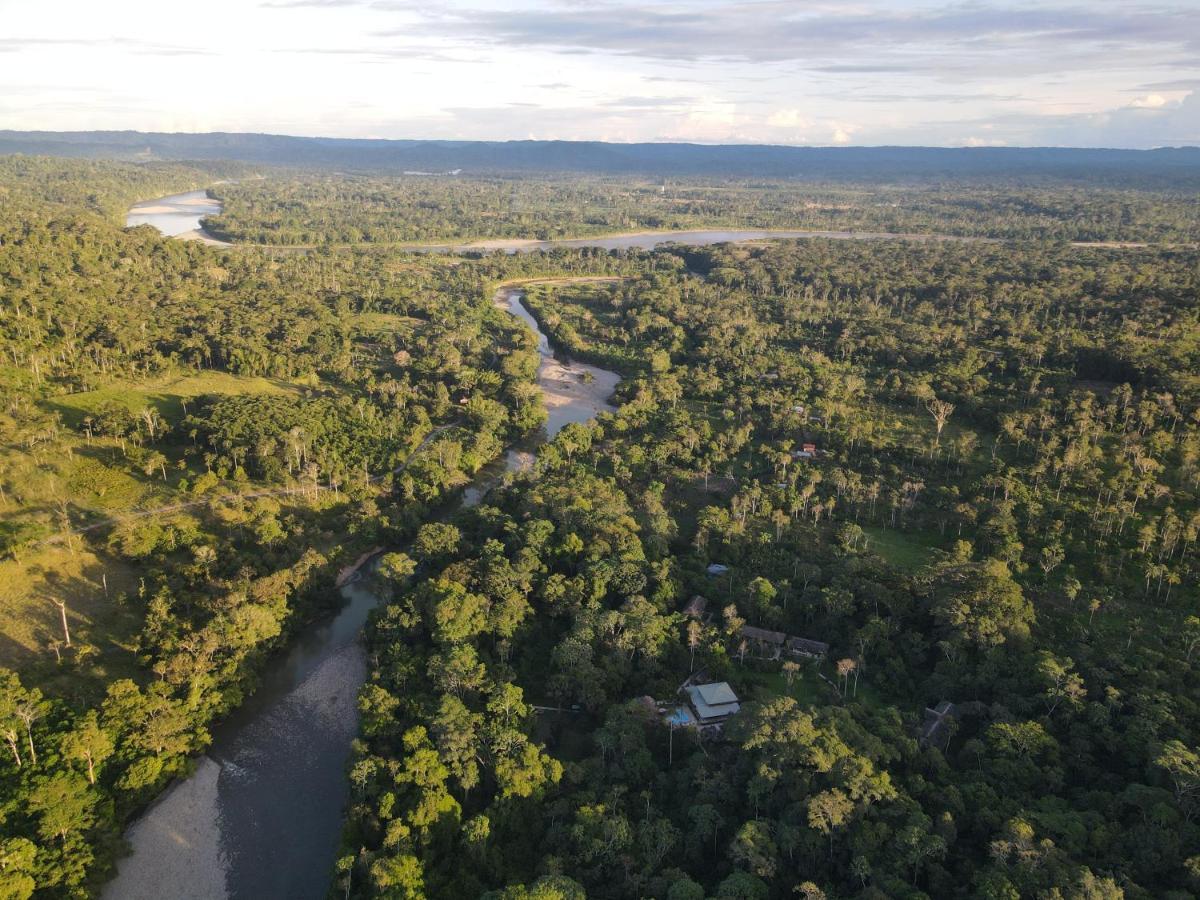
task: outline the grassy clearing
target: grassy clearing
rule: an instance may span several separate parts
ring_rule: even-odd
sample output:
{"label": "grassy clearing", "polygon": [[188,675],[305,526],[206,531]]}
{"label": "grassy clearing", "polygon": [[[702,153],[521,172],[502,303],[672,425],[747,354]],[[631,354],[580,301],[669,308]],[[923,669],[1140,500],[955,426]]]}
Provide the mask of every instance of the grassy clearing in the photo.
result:
{"label": "grassy clearing", "polygon": [[870,540],[868,549],[881,557],[892,566],[905,571],[913,572],[933,561],[934,555],[931,551],[942,547],[942,540],[934,533],[922,531],[904,531],[873,525],[867,525],[862,528]]}
{"label": "grassy clearing", "polygon": [[0,451],[0,477],[9,487],[0,504],[0,546],[27,540],[36,540],[64,530],[68,522],[75,526],[94,515],[104,516],[125,510],[165,503],[169,497],[169,485],[158,479],[146,476],[129,460],[123,459],[118,443],[98,440],[88,447],[83,440],[69,439],[64,447],[52,453],[33,454],[12,446]]}
{"label": "grassy clearing", "polygon": [[60,434],[53,452],[35,449],[32,453],[24,444],[11,444],[0,449],[0,474],[11,487],[10,495],[0,498],[0,513],[9,521],[55,522],[57,532],[67,499],[72,520],[87,512],[109,513],[168,502],[178,480],[186,474],[170,444],[152,448],[167,454],[168,480],[163,481],[153,473],[148,475],[136,465],[133,447],[128,458],[121,450],[119,441],[98,436],[89,442],[81,431],[83,419],[115,403],[135,412],[153,406],[165,421],[176,426],[183,417],[187,401],[206,395],[234,395],[298,391],[298,385],[264,378],[237,376],[219,372],[204,372],[62,396],[46,402],[47,407],[58,413],[70,431]]}
{"label": "grassy clearing", "polygon": [[810,707],[860,703],[869,708],[887,704],[874,685],[870,683],[867,677],[860,677],[856,690],[851,677],[848,695],[843,699],[835,687],[820,678],[821,674],[837,685],[838,679],[832,662],[826,660],[819,667],[806,662],[790,687],[781,669],[769,670],[746,670],[735,678],[744,692],[743,700],[764,702],[779,697],[792,697],[803,707]]}
{"label": "grassy clearing", "polygon": [[[298,390],[298,385],[262,378],[237,376],[219,372],[201,372],[109,387],[50,399],[45,406],[59,415],[69,430],[60,432],[52,449],[15,442],[0,448],[0,481],[8,487],[0,499],[0,541],[13,547],[14,557],[0,560],[0,666],[18,667],[45,690],[73,697],[90,685],[136,673],[128,643],[140,624],[139,614],[116,598],[137,593],[136,571],[87,547],[85,540],[77,539],[70,544],[36,542],[72,527],[127,511],[179,502],[180,481],[192,475],[171,443],[152,448],[166,454],[166,481],[157,472],[145,473],[131,445],[128,458],[115,439],[96,436],[90,443],[82,432],[82,420],[115,402],[135,413],[150,405],[169,423],[178,425],[188,401],[201,396],[284,392]],[[85,662],[65,652],[62,664],[57,663],[49,642],[63,638],[56,600],[66,600],[74,645],[96,648]],[[107,576],[107,596],[101,576]]]}
{"label": "grassy clearing", "polygon": [[[872,403],[864,403],[864,410],[872,420],[883,424],[883,429],[876,437],[895,446],[911,447],[928,456],[935,441],[935,429],[932,418],[925,412],[911,405]],[[970,433],[975,434],[981,444],[991,441],[992,436],[973,423],[960,421],[950,418],[940,438],[940,458],[944,458],[951,447],[964,435]]]}
{"label": "grassy clearing", "polygon": [[282,381],[253,376],[240,376],[218,371],[205,371],[199,373],[153,380],[134,384],[109,386],[98,390],[67,395],[48,401],[48,406],[59,413],[70,427],[79,428],[85,416],[94,415],[110,403],[117,403],[135,413],[148,406],[155,408],[165,420],[176,422],[185,415],[184,404],[198,397],[211,394],[234,395],[272,393],[284,393],[297,390],[297,385]]}
{"label": "grassy clearing", "polygon": [[391,334],[397,332],[408,334],[421,324],[421,320],[397,314],[378,312],[364,312],[353,316],[353,326],[356,332],[363,335]]}
{"label": "grassy clearing", "polygon": [[[130,604],[117,601],[120,595],[134,596],[139,582],[135,570],[117,561],[96,554],[76,544],[73,551],[61,546],[47,546],[18,560],[0,560],[0,666],[35,669],[35,680],[44,690],[69,696],[80,690],[80,680],[99,684],[136,671],[128,643],[140,624],[140,617]],[[93,646],[97,652],[84,666],[78,666],[76,656],[65,650],[62,664],[57,664],[49,642],[62,639],[62,628],[56,600],[66,601],[72,642],[77,652],[81,646]]]}
{"label": "grassy clearing", "polygon": [[[779,669],[760,671],[748,669],[739,673],[737,679],[749,690],[744,699],[752,701],[766,701],[778,697],[791,697],[805,707],[828,705],[836,700],[836,695],[833,689],[818,677],[818,668],[811,664],[805,664],[789,688],[785,675]],[[773,663],[777,668],[782,663]]]}

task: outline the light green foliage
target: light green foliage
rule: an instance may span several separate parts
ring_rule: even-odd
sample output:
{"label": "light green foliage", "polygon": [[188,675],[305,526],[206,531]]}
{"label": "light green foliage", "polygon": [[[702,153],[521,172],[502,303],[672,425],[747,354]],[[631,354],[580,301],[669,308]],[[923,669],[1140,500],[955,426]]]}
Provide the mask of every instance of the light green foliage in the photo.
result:
{"label": "light green foliage", "polygon": [[[389,255],[356,250],[318,257],[226,252],[121,226],[123,209],[136,198],[202,185],[239,169],[0,158],[0,357],[5,407],[0,416],[0,582],[0,662],[20,665],[23,684],[5,678],[0,702],[0,840],[37,843],[35,865],[12,864],[12,894],[25,893],[27,875],[43,890],[72,896],[93,888],[98,872],[109,870],[120,828],[208,744],[208,724],[241,702],[274,648],[332,603],[334,571],[367,548],[411,537],[429,510],[503,449],[519,406],[534,423],[530,337],[490,307],[485,286],[500,277],[529,274],[529,260],[410,266]],[[378,736],[404,733],[394,718],[404,690],[380,688],[367,721]],[[488,606],[446,617],[447,634],[463,640],[488,620]],[[456,801],[445,792],[423,799],[422,830],[452,815]],[[482,686],[468,659],[454,658],[448,675],[464,692]],[[511,602],[504,608],[512,629],[523,617]],[[442,542],[429,552],[451,553],[455,544]]]}
{"label": "light green foliage", "polygon": [[[335,892],[356,896],[519,897],[1182,896],[1195,888],[1198,840],[1195,597],[1200,520],[1195,250],[1079,248],[1032,238],[1195,235],[1195,198],[1140,188],[1020,184],[916,186],[713,183],[683,180],[668,193],[633,179],[397,179],[304,173],[229,186],[224,229],[255,240],[358,245],[300,253],[181,245],[104,221],[113,202],[157,177],[154,168],[4,160],[0,168],[3,387],[0,538],[6,551],[3,615],[30,658],[18,677],[0,676],[0,877],[9,893],[82,894],[106,864],[120,827],[208,743],[208,724],[240,703],[270,652],[330,604],[333,572],[378,546],[383,605],[366,630],[371,675],[360,695],[361,733],[348,766],[351,797]],[[724,220],[908,228],[1021,238],[1011,243],[805,241],[637,252],[410,257],[391,244],[435,235],[565,233]],[[615,412],[568,428],[475,508],[456,510],[446,502],[509,443],[543,420],[533,336],[491,303],[494,284],[533,281],[528,304],[561,351],[620,370]],[[719,733],[664,725],[686,677],[729,682],[743,706]],[[742,632],[747,624],[810,640],[788,644]],[[42,538],[95,525],[49,553]],[[70,648],[55,600],[67,601]],[[149,514],[104,521],[134,506]]]}

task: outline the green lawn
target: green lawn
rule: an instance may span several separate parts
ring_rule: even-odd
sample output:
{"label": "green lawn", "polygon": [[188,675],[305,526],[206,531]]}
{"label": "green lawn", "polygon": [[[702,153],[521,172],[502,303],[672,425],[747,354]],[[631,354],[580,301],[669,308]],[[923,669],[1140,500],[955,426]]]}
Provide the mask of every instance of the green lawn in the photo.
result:
{"label": "green lawn", "polygon": [[856,691],[852,678],[848,695],[842,702],[836,689],[819,677],[818,671],[836,685],[838,681],[832,661],[826,660],[818,669],[810,663],[804,663],[801,672],[797,674],[791,688],[787,683],[786,677],[781,670],[781,663],[757,663],[765,668],[760,672],[748,668],[738,671],[732,679],[743,701],[765,701],[778,697],[792,697],[803,707],[828,706],[844,702],[853,703],[857,702],[872,707],[885,703],[877,690],[866,677],[860,677]]}
{"label": "green lawn", "polygon": [[[138,572],[123,562],[91,552],[75,540],[71,549],[62,545],[46,546],[19,559],[0,560],[0,666],[19,667],[31,675],[34,681],[53,694],[68,695],[116,677],[124,677],[135,670],[130,641],[141,621],[134,604],[117,602],[120,594],[135,595],[138,584]],[[67,658],[61,665],[57,664],[49,642],[62,638],[60,614],[53,600],[66,601],[73,645],[92,645],[99,654],[87,666],[77,667]]]}
{"label": "green lawn", "polygon": [[[836,700],[833,689],[818,677],[818,670],[810,663],[803,664],[801,672],[797,674],[790,688],[781,669],[782,663],[756,663],[765,667],[775,667],[759,671],[747,667],[737,672],[734,681],[749,691],[741,699],[763,701],[778,697],[791,697],[804,706],[828,705]],[[825,664],[821,669],[827,677],[833,677],[823,671],[830,667]]]}
{"label": "green lawn", "polygon": [[933,560],[932,550],[940,548],[942,543],[940,537],[934,533],[914,530],[905,531],[873,525],[867,525],[862,528],[869,538],[868,550],[877,554],[890,564],[904,571],[915,571],[928,564]]}
{"label": "green lawn", "polygon": [[410,334],[415,328],[421,324],[421,320],[397,314],[372,311],[360,313],[353,316],[353,325],[356,333],[365,336],[389,336],[397,332],[404,334]]}
{"label": "green lawn", "polygon": [[[117,603],[118,594],[136,594],[139,572],[76,539],[70,543],[32,543],[63,531],[68,520],[73,527],[127,510],[179,502],[179,481],[194,474],[181,467],[177,448],[165,443],[168,480],[144,472],[135,460],[134,447],[127,458],[116,440],[97,435],[90,443],[80,428],[83,419],[115,401],[135,413],[150,405],[172,426],[183,420],[185,402],[204,395],[295,392],[299,385],[264,378],[236,376],[218,371],[165,377],[49,399],[46,405],[61,416],[67,430],[59,433],[54,449],[30,450],[25,443],[15,442],[0,448],[0,476],[12,487],[0,500],[0,540],[16,554],[0,560],[0,666],[18,666],[45,689],[66,695],[93,679],[98,683],[132,670],[130,639],[141,622],[134,607]],[[55,663],[50,643],[62,635],[55,599],[66,600],[74,644],[91,644],[99,654],[84,667]]]}
{"label": "green lawn", "polygon": [[297,390],[297,386],[288,382],[252,376],[240,376],[218,371],[206,371],[190,375],[174,376],[134,384],[109,386],[98,390],[67,395],[48,401],[48,405],[60,414],[70,427],[78,428],[85,416],[94,414],[111,402],[119,403],[135,413],[148,406],[154,407],[162,417],[174,423],[184,416],[184,404],[198,397],[211,394],[239,395],[244,394],[281,393]]}

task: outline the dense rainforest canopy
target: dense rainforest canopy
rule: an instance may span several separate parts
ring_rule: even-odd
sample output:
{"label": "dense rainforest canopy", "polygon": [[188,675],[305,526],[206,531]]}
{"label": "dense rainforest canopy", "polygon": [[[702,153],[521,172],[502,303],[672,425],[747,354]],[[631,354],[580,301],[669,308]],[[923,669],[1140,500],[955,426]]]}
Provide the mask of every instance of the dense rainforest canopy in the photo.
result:
{"label": "dense rainforest canopy", "polygon": [[[382,571],[396,598],[375,622],[368,640],[380,663],[362,699],[364,747],[351,775],[354,792],[342,883],[364,895],[632,897],[1185,897],[1200,888],[1197,822],[1196,538],[1200,531],[1195,252],[1123,253],[1036,245],[980,246],[813,242],[659,252],[681,264],[607,286],[529,289],[526,300],[556,343],[574,356],[625,371],[618,413],[567,430],[541,452],[535,471],[457,519],[452,541],[417,545]],[[669,727],[683,681],[727,681],[744,705],[718,738]],[[791,659],[765,650],[755,627],[828,643],[822,660]]]}
{"label": "dense rainforest canopy", "polygon": [[209,723],[241,702],[273,648],[340,599],[332,586],[336,571],[366,546],[400,541],[512,439],[538,426],[545,415],[532,384],[538,358],[531,335],[486,300],[496,280],[552,272],[621,269],[620,261],[521,257],[412,263],[382,252],[346,251],[308,255],[231,252],[163,238],[151,228],[121,229],[119,210],[139,197],[195,187],[220,175],[187,167],[4,159],[0,187],[11,201],[0,208],[0,445],[0,546],[3,550],[0,724],[8,761],[0,767],[0,822],[6,843],[0,872],[5,896],[25,896],[32,887],[64,896],[93,891],[111,869],[122,824],[189,766],[189,758],[207,745]]}
{"label": "dense rainforest canopy", "polygon": [[488,177],[417,174],[394,177],[297,172],[215,186],[212,192],[226,203],[222,215],[208,219],[208,230],[225,239],[259,244],[306,245],[456,241],[493,238],[548,239],[632,231],[713,227],[882,232],[1051,241],[1200,242],[1200,219],[1193,190],[1181,185],[1149,192],[1118,183],[1084,185],[1003,178],[990,182],[937,180],[906,184],[860,185],[804,179],[777,180],[721,178],[698,179],[561,176]]}
{"label": "dense rainforest canopy", "polygon": [[[1061,184],[911,190],[831,183],[803,195],[748,183],[621,184],[597,179],[460,180],[252,172],[236,165],[135,164],[0,157],[0,738],[0,896],[93,896],[111,872],[123,828],[208,745],[212,726],[247,697],[276,649],[338,603],[334,574],[368,547],[387,547],[371,583],[386,598],[366,632],[371,668],[350,772],[351,799],[332,890],[343,896],[452,898],[1189,897],[1200,891],[1200,644],[1196,544],[1200,529],[1200,272],[1194,195]],[[621,372],[613,413],[563,429],[529,469],[457,512],[449,501],[510,444],[543,422],[534,336],[490,301],[505,280],[608,275],[606,282],[526,286],[525,303],[564,354]],[[999,242],[791,241],[623,252],[409,254],[392,242],[642,228],[660,225],[739,224],[946,231],[1003,238]],[[323,244],[319,249],[202,246],[119,225],[128,202],[233,177],[219,228],[253,244]],[[727,684],[741,705],[719,728],[678,727],[682,684]],[[1065,240],[1150,240],[1150,248],[1075,248]]]}

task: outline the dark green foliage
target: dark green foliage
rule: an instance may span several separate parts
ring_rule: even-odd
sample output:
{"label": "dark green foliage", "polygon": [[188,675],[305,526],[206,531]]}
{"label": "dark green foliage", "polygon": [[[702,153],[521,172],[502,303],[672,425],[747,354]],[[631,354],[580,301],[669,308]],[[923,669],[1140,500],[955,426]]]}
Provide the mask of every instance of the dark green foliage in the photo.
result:
{"label": "dark green foliage", "polygon": [[1151,192],[1098,183],[1084,187],[1054,179],[1034,188],[1016,178],[993,177],[987,181],[921,182],[854,187],[846,183],[806,180],[670,179],[669,187],[657,179],[546,175],[521,177],[337,175],[310,172],[302,174],[273,173],[265,179],[220,185],[212,191],[226,203],[222,215],[207,219],[206,228],[226,240],[271,245],[384,244],[458,242],[487,238],[556,239],[627,232],[725,227],[731,228],[943,234],[986,238],[1093,241],[1195,241],[1200,234],[1193,194],[1181,187]]}
{"label": "dark green foliage", "polygon": [[[77,542],[138,574],[124,603],[136,621],[121,674],[98,667],[85,641],[0,682],[0,893],[69,896],[96,891],[123,825],[208,743],[211,723],[241,703],[271,652],[331,603],[333,570],[371,545],[393,547],[380,569],[385,603],[368,628],[372,665],[350,777],[352,796],[336,891],[394,897],[1184,897],[1200,883],[1200,627],[1196,615],[1200,400],[1196,250],[1090,250],[1053,243],[804,242],[643,252],[413,257],[382,246],[297,252],[187,245],[112,223],[128,197],[205,182],[190,168],[4,159],[0,180],[0,347],[5,457],[30,465],[3,469],[5,547],[34,555],[43,537],[91,522]],[[406,181],[307,175],[221,189],[231,198],[227,226],[271,242],[331,243],[574,229],[589,196],[606,209],[582,224],[595,231],[656,210],[612,182]],[[736,187],[734,205],[710,205],[713,183],[680,186],[679,223],[793,215],[797,197],[818,199],[800,222],[1057,238],[1195,238],[1195,197],[1062,187],[896,188],[913,206],[865,208],[859,187]],[[562,430],[527,473],[455,515],[442,502],[544,416],[532,385],[538,359],[530,335],[490,303],[497,282],[550,275],[620,276],[620,282],[530,290],[530,308],[564,350],[622,370],[616,413]],[[662,724],[693,672],[730,683],[745,704],[718,741]],[[828,642],[827,660],[776,660],[740,633],[744,624]],[[115,523],[97,500],[121,478],[162,490],[157,512]],[[156,378],[219,376],[225,391],[127,404],[128,393]],[[18,471],[44,474],[75,453],[90,465],[42,496]],[[248,378],[271,378],[272,392],[229,389]],[[925,710],[943,699],[956,708],[932,727]],[[695,593],[709,600],[699,620],[681,612]]]}
{"label": "dark green foliage", "polygon": [[[387,690],[397,725],[383,735],[374,723],[361,757],[380,773],[404,760],[404,729],[429,728],[457,808],[436,841],[410,827],[422,806],[389,802],[386,777],[355,791],[346,846],[369,848],[351,885],[369,896],[371,860],[392,850],[374,835],[398,832],[430,895],[465,898],[558,872],[579,882],[590,897],[1185,896],[1195,885],[1198,710],[1194,635],[1197,505],[1196,254],[1126,254],[1047,247],[958,247],[887,243],[858,246],[817,242],[670,252],[688,264],[614,284],[535,289],[526,298],[545,328],[579,355],[622,367],[618,413],[565,431],[541,450],[533,473],[456,520],[456,551],[438,553],[379,618],[369,638],[380,659],[370,691]],[[540,784],[535,803],[514,807],[492,762],[466,767],[501,687],[545,708],[527,728],[530,751],[558,759],[563,775]],[[665,727],[655,707],[679,703],[678,685],[694,669],[730,682],[746,705],[716,742]],[[781,665],[738,635],[744,622],[831,643],[827,661]],[[695,592],[708,598],[708,618],[691,623],[680,611]],[[947,698],[955,711],[932,729],[924,711]],[[886,561],[872,550],[878,533],[894,537]],[[718,578],[703,574],[711,561],[730,567]],[[471,857],[470,875],[448,862]],[[794,455],[814,442],[816,457]]]}

